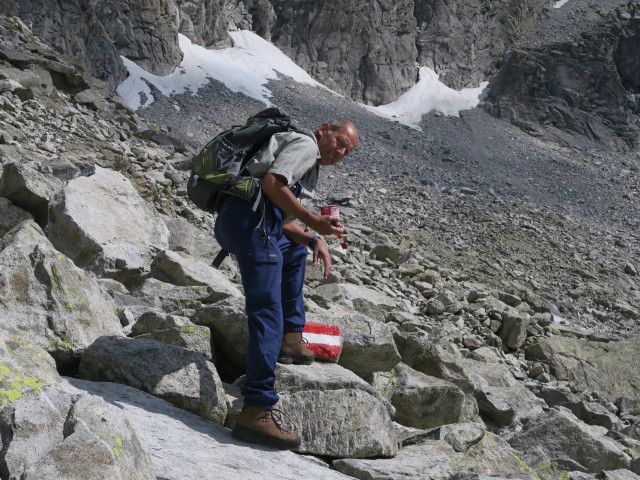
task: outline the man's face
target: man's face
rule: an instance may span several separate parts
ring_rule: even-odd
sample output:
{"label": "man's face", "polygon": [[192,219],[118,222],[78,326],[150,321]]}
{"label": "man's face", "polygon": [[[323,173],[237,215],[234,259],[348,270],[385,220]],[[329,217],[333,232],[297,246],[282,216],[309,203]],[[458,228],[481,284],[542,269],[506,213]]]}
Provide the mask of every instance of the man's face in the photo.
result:
{"label": "man's face", "polygon": [[356,128],[350,124],[346,124],[336,130],[332,131],[328,123],[324,123],[318,130],[318,146],[321,154],[320,165],[333,165],[339,162],[357,146],[359,138]]}

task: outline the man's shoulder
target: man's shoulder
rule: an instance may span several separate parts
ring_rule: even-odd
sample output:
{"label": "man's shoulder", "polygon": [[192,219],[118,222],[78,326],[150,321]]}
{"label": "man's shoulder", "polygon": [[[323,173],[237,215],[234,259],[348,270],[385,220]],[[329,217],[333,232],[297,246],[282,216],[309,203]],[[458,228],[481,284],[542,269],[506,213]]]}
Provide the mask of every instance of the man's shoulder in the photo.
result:
{"label": "man's shoulder", "polygon": [[281,132],[274,135],[276,138],[284,143],[303,142],[309,142],[310,144],[317,145],[317,141],[312,133],[308,132],[296,131],[289,131],[287,132]]}

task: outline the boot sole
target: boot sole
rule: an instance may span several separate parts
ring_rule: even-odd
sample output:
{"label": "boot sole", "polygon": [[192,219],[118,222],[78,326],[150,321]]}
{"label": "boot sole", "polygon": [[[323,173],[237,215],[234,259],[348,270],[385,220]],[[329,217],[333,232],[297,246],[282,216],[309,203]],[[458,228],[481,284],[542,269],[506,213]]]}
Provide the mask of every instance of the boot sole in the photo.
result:
{"label": "boot sole", "polygon": [[232,432],[232,436],[237,439],[245,442],[258,444],[282,450],[290,450],[299,447],[301,443],[301,438],[297,437],[294,439],[283,439],[268,435],[261,432],[237,425]]}
{"label": "boot sole", "polygon": [[309,365],[313,364],[315,357],[300,357],[281,353],[278,357],[277,362],[283,364]]}

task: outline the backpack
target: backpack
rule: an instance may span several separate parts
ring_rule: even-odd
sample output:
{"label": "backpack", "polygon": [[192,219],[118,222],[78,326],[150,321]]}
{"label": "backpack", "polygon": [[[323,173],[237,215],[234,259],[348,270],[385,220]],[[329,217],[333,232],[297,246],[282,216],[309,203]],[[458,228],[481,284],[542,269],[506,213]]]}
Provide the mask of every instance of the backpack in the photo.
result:
{"label": "backpack", "polygon": [[211,213],[219,213],[225,194],[234,195],[254,203],[254,211],[261,200],[260,179],[250,176],[245,170],[249,161],[269,140],[276,133],[294,131],[313,136],[310,132],[300,129],[285,112],[276,107],[270,107],[249,118],[245,125],[238,125],[217,135],[194,157],[192,172],[187,185],[188,195],[195,205]]}

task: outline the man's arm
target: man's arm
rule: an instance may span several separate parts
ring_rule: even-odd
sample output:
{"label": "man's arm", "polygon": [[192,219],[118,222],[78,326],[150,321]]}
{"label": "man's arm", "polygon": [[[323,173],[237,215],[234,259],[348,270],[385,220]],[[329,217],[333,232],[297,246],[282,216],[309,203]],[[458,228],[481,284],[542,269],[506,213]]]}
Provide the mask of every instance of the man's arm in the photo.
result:
{"label": "man's arm", "polygon": [[[321,237],[317,237],[312,248],[313,250],[313,254],[312,265],[315,267],[320,259],[323,264],[323,278],[327,278],[330,272],[331,266],[331,259],[326,242]],[[306,232],[304,230],[297,222],[292,221],[284,224],[283,227],[285,235],[292,241],[302,245],[309,246],[309,242],[312,236]]]}
{"label": "man's arm", "polygon": [[262,191],[275,205],[292,215],[321,235],[326,235],[342,233],[345,227],[340,226],[336,226],[332,223],[341,222],[339,217],[323,215],[315,215],[308,210],[301,204],[287,185],[285,178],[279,175],[268,173],[264,178],[262,182]]}

